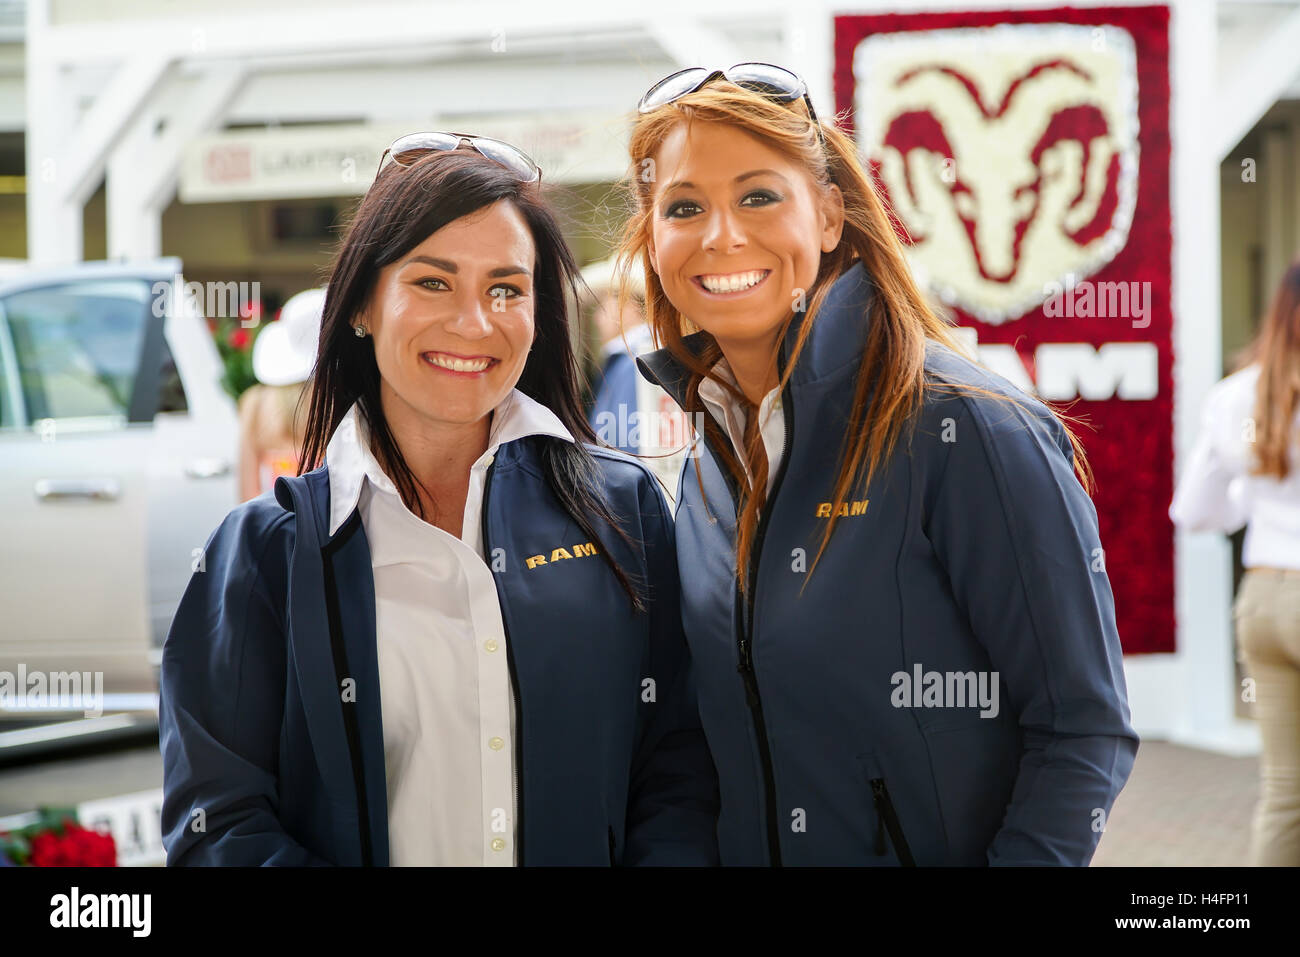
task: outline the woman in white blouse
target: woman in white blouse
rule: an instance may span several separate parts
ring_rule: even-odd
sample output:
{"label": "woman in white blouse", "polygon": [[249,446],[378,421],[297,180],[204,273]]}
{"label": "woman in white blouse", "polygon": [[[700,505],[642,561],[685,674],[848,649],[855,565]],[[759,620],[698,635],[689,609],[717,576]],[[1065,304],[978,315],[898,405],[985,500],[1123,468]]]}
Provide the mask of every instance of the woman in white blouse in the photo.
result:
{"label": "woman in white blouse", "polygon": [[1240,369],[1217,384],[1207,397],[1200,435],[1176,491],[1169,515],[1180,526],[1194,531],[1213,530],[1231,533],[1246,526],[1243,556],[1245,572],[1234,610],[1238,643],[1254,685],[1261,740],[1261,793],[1253,824],[1250,858],[1257,865],[1300,865],[1300,434],[1300,264],[1298,260],[1286,273]]}
{"label": "woman in white blouse", "polygon": [[328,283],[300,473],[232,511],[212,537],[175,617],[163,652],[160,734],[164,760],[163,828],[169,863],[445,865],[716,864],[717,780],[697,712],[680,618],[673,525],[662,492],[644,465],[595,444],[581,407],[567,311],[578,269],[540,193],[540,169],[508,143],[455,133],[423,133],[397,140],[347,230]]}

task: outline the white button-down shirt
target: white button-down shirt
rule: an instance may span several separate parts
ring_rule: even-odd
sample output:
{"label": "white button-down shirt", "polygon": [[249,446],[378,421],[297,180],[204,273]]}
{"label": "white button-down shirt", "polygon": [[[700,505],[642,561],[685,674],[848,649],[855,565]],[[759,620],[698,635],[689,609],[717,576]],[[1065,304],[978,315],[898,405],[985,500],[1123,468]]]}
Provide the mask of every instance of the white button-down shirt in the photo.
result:
{"label": "white button-down shirt", "polygon": [[[1293,440],[1289,449],[1290,472],[1284,480],[1253,474],[1256,392],[1261,367],[1254,363],[1218,382],[1207,395],[1199,436],[1180,479],[1169,513],[1174,523],[1193,531],[1213,530],[1231,533],[1247,525],[1243,548],[1244,566],[1300,569],[1300,443]],[[1292,425],[1300,429],[1300,412]]]}
{"label": "white button-down shirt", "polygon": [[358,507],[372,558],[376,607],[376,636],[387,789],[391,865],[510,866],[516,862],[515,718],[504,627],[494,577],[482,549],[480,521],[485,474],[501,444],[538,433],[573,441],[573,437],[551,410],[515,389],[494,411],[487,451],[472,465],[460,539],[414,515],[406,506],[371,452],[365,417],[354,403],[332,436],[325,452],[330,482],[330,535],[334,533]]}
{"label": "white button-down shirt", "polygon": [[[744,435],[747,422],[745,411],[737,400],[721,386],[710,378],[706,378],[700,383],[699,396],[716,419],[720,422],[731,441],[747,477],[752,481],[745,455]],[[758,410],[761,438],[768,461],[766,491],[769,496],[785,451],[785,426],[780,389],[775,387],[762,398]],[[736,381],[726,358],[720,358],[713,368],[713,374],[735,385]]]}

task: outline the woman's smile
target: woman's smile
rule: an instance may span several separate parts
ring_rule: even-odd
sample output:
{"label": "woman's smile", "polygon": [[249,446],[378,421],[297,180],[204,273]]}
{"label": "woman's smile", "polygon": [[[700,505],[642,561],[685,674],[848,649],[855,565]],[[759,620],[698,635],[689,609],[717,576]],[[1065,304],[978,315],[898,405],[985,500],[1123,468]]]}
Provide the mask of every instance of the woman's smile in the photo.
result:
{"label": "woman's smile", "polygon": [[421,353],[421,358],[426,364],[442,373],[463,377],[475,378],[482,377],[486,372],[499,364],[500,360],[493,357],[481,355],[473,356],[464,356],[447,352],[436,351]]}
{"label": "woman's smile", "polygon": [[709,298],[728,299],[739,298],[763,285],[772,271],[767,269],[761,269],[723,274],[705,274],[692,277],[692,283]]}

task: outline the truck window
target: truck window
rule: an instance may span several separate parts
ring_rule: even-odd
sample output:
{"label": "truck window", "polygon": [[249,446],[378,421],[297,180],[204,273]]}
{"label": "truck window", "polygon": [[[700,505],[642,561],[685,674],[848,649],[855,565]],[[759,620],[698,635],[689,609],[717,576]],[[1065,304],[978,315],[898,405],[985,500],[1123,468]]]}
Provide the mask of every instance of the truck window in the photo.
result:
{"label": "truck window", "polygon": [[161,368],[159,384],[159,412],[184,412],[188,409],[186,396],[181,378],[170,349],[164,337],[161,342]]}
{"label": "truck window", "polygon": [[10,327],[29,424],[44,419],[127,416],[141,356],[148,314],[149,286],[142,280],[115,279],[45,287],[16,293],[4,299],[3,308]]}

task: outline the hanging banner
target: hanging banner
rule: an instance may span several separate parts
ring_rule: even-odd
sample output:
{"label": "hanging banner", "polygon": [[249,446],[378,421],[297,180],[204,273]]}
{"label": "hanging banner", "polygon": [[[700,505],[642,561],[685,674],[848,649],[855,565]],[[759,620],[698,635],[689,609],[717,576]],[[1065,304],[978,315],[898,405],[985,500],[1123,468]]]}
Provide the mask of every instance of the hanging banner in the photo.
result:
{"label": "hanging banner", "polygon": [[1174,533],[1167,515],[1173,485],[1173,426],[1168,7],[1146,6],[840,16],[835,19],[835,90],[837,111],[852,109],[851,130],[891,210],[918,278],[963,328],[962,334],[987,367],[1075,418],[1098,484],[1094,495],[1105,552],[1100,556],[1114,592],[1119,629],[1125,653],[1174,651]]}
{"label": "hanging banner", "polygon": [[[178,190],[180,202],[191,203],[363,195],[373,180],[383,150],[399,136],[428,126],[417,121],[399,126],[342,125],[228,130],[197,137],[186,147],[181,166]],[[559,116],[457,116],[443,128],[506,140],[526,151],[541,166],[545,185],[616,181],[626,174],[627,115],[619,113],[576,113]]]}

